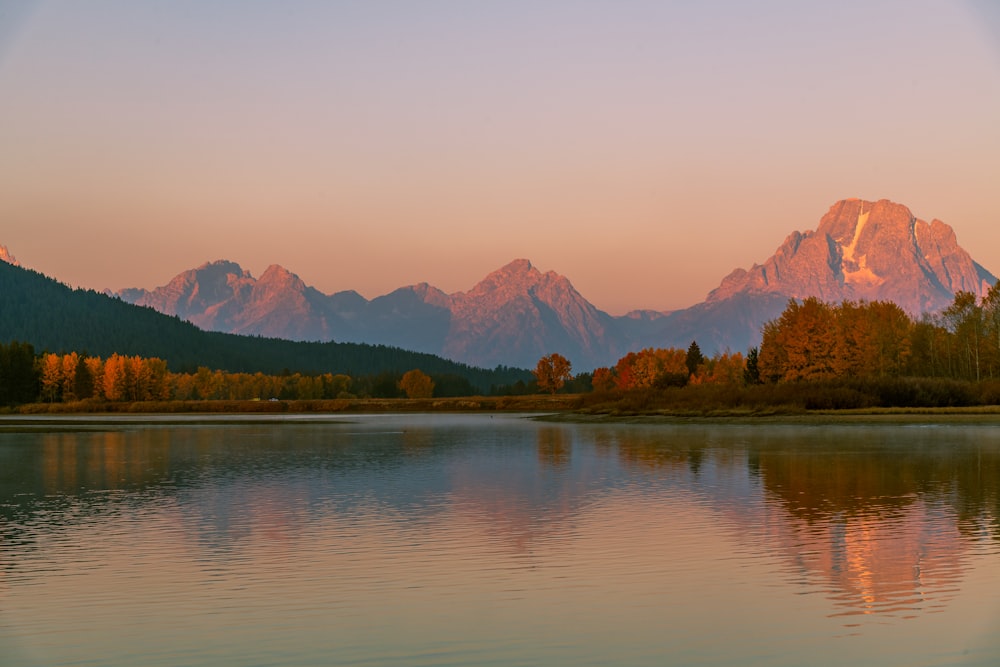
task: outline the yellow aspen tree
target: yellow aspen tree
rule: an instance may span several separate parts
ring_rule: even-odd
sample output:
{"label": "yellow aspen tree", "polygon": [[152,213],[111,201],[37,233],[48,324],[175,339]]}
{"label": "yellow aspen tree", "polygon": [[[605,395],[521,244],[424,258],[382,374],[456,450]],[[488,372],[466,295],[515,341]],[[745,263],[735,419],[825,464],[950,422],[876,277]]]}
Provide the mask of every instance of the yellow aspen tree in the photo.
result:
{"label": "yellow aspen tree", "polygon": [[762,328],[762,341],[758,353],[758,368],[761,381],[777,382],[784,378],[788,365],[788,357],[786,349],[783,344],[783,332],[780,319],[767,321]]}
{"label": "yellow aspen tree", "polygon": [[62,369],[62,384],[61,393],[63,401],[71,401],[77,399],[76,392],[76,381],[77,369],[80,357],[78,353],[72,352],[61,357]]}
{"label": "yellow aspen tree", "polygon": [[185,401],[194,399],[195,390],[193,375],[186,373],[171,373],[169,376],[169,382],[171,390],[171,395],[174,400]]}
{"label": "yellow aspen tree", "polygon": [[433,395],[434,383],[429,375],[417,369],[413,369],[404,373],[398,384],[399,388],[406,393],[407,397],[412,399],[417,398],[431,398]]}
{"label": "yellow aspen tree", "polygon": [[687,351],[676,348],[660,348],[655,351],[656,356],[660,360],[661,370],[662,373],[678,374],[687,374],[689,371],[687,367]]}
{"label": "yellow aspen tree", "polygon": [[833,374],[839,377],[859,377],[867,374],[871,364],[873,335],[867,313],[866,304],[849,301],[845,301],[833,308],[836,331],[832,367]]}
{"label": "yellow aspen tree", "polygon": [[221,389],[220,376],[214,373],[208,367],[198,367],[194,377],[195,385],[198,397],[203,400],[218,398],[217,394]]}
{"label": "yellow aspen tree", "polygon": [[143,360],[144,372],[148,385],[147,390],[148,400],[169,400],[171,395],[168,379],[169,372],[167,362],[159,358],[154,357]]}
{"label": "yellow aspen tree", "polygon": [[104,361],[99,357],[86,357],[85,364],[90,374],[93,384],[93,397],[99,399],[106,399],[106,395],[104,389]]}
{"label": "yellow aspen tree", "polygon": [[765,324],[760,353],[760,362],[761,375],[773,381],[790,381],[830,377],[834,375],[834,360],[837,336],[836,321],[832,307],[810,296],[801,303],[791,300],[779,319]]}
{"label": "yellow aspen tree", "polygon": [[732,353],[727,352],[717,356],[710,360],[708,364],[707,382],[737,386],[744,384],[744,373],[746,365],[744,356],[740,352]]}
{"label": "yellow aspen tree", "polygon": [[345,374],[336,374],[332,377],[328,391],[331,398],[349,398],[353,396],[350,392],[352,378]]}
{"label": "yellow aspen tree", "polygon": [[63,369],[62,360],[60,356],[56,354],[47,353],[42,356],[40,361],[41,379],[41,397],[44,402],[57,402],[62,400],[63,376]]}
{"label": "yellow aspen tree", "polygon": [[885,301],[877,301],[869,304],[869,318],[872,323],[873,335],[872,371],[879,376],[895,376],[904,372],[912,353],[912,334],[915,324],[908,314],[896,303]]}
{"label": "yellow aspen tree", "polygon": [[127,392],[126,362],[124,357],[114,352],[104,363],[103,384],[103,389],[106,399],[113,402],[126,400]]}
{"label": "yellow aspen tree", "polygon": [[645,388],[652,387],[655,382],[660,378],[663,372],[663,361],[661,357],[655,350],[649,349],[645,349],[640,352],[635,359],[632,365],[633,386],[636,388]]}

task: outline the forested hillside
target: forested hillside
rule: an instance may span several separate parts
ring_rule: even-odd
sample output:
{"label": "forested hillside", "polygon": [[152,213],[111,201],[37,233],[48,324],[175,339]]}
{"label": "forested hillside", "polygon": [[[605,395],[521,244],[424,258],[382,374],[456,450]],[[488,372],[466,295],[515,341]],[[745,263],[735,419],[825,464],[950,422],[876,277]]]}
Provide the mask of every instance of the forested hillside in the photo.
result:
{"label": "forested hillside", "polygon": [[399,348],[352,343],[313,343],[205,332],[184,321],[89,290],[73,289],[39,273],[0,262],[0,341],[21,341],[32,344],[38,352],[79,352],[104,357],[115,354],[162,358],[175,372],[193,372],[202,367],[233,372],[278,374],[287,371],[308,374],[341,373],[356,377],[418,368],[427,373],[457,375],[467,379],[477,390],[486,391],[493,385],[506,385],[529,380],[532,376],[525,370],[501,367],[491,370],[475,368],[428,354],[411,352]]}

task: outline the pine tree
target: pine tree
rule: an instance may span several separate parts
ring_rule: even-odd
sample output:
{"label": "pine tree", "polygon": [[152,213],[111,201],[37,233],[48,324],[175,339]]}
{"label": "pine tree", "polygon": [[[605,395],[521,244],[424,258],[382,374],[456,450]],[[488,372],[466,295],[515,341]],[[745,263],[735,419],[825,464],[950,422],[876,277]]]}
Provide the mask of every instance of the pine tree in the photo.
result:
{"label": "pine tree", "polygon": [[685,364],[689,372],[692,376],[697,374],[697,370],[699,366],[705,363],[705,359],[698,345],[695,341],[692,341],[687,351]]}
{"label": "pine tree", "polygon": [[761,380],[759,366],[759,352],[757,347],[752,347],[748,350],[743,378],[746,385],[756,385],[761,384]]}

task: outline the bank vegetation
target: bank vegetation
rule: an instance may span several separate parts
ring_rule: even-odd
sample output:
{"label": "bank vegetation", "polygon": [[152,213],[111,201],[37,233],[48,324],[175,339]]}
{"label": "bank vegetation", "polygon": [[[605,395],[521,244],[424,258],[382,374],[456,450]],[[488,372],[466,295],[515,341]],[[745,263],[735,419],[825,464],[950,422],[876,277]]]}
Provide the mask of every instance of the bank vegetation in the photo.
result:
{"label": "bank vegetation", "polygon": [[15,342],[0,346],[0,405],[21,412],[103,411],[206,412],[511,410],[520,411],[573,411],[594,415],[768,416],[823,411],[874,411],[892,409],[954,411],[991,410],[1000,404],[1000,288],[994,286],[982,300],[962,291],[944,312],[915,319],[892,302],[844,302],[832,305],[813,298],[790,300],[782,315],[764,325],[760,348],[705,356],[694,340],[687,349],[651,348],[626,353],[614,366],[574,375],[567,359],[555,352],[541,357],[532,381],[493,386],[485,397],[460,375],[425,373],[418,368],[354,377],[344,374],[232,373],[200,367],[194,372],[173,373],[162,359],[113,354],[104,359],[79,353],[37,353],[30,344]]}

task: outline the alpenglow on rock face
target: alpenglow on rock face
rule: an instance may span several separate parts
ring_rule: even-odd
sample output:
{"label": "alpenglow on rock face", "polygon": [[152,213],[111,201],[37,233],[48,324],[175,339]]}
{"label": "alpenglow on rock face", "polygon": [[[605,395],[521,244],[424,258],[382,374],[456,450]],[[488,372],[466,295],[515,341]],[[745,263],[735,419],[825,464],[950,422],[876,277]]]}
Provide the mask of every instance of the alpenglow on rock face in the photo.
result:
{"label": "alpenglow on rock face", "polygon": [[353,290],[324,295],[282,267],[272,266],[257,280],[233,262],[214,262],[179,275],[167,285],[153,290],[122,290],[121,299],[182,317],[205,329],[304,340],[331,340],[389,345],[438,355],[480,367],[503,365],[532,368],[543,355],[558,352],[570,359],[576,372],[612,364],[626,352],[647,347],[686,347],[695,340],[706,354],[729,350],[742,352],[759,343],[762,324],[780,315],[790,298],[816,297],[832,302],[847,300],[886,300],[895,302],[915,316],[948,307],[956,291],[970,291],[981,297],[997,279],[960,248],[952,228],[937,219],[929,223],[919,220],[904,206],[884,200],[873,202],[850,199],[834,203],[815,231],[793,232],[765,263],[731,272],[703,303],[669,313],[639,311],[615,318],[591,305],[565,277],[551,271],[543,273],[525,259],[516,260],[489,274],[469,291],[448,294],[425,283],[403,287],[369,301]]}
{"label": "alpenglow on rock face", "polygon": [[848,300],[893,301],[916,317],[925,312],[937,312],[951,304],[956,291],[969,291],[981,297],[997,279],[959,246],[953,229],[938,219],[928,223],[916,218],[907,207],[886,200],[872,201],[849,199],[836,202],[821,219],[815,231],[793,232],[766,262],[731,272],[703,303],[672,313],[648,326],[643,333],[644,340],[657,339],[676,346],[695,339],[703,349],[744,351],[760,342],[762,325],[780,315],[789,300],[816,297],[833,304]]}
{"label": "alpenglow on rock face", "polygon": [[937,219],[930,223],[917,219],[907,207],[885,200],[874,202],[849,199],[834,203],[815,231],[793,232],[764,265],[753,265],[749,270],[737,269],[724,279],[719,287],[708,295],[707,302],[719,302],[739,294],[778,294],[790,298],[817,297],[825,301],[838,302],[845,300],[892,300],[913,315],[940,310],[950,304],[956,291],[968,291],[982,297],[996,279],[961,248],[951,227]]}
{"label": "alpenglow on rock face", "polygon": [[533,367],[541,356],[557,351],[587,367],[604,363],[618,346],[614,318],[596,308],[580,295],[567,278],[551,271],[543,274],[527,260],[519,259],[490,274],[469,291],[452,295],[452,321],[442,355],[454,359],[475,359],[478,366],[492,367],[499,364]]}
{"label": "alpenglow on rock face", "polygon": [[434,354],[482,367],[507,366],[533,367],[541,356],[559,350],[584,369],[612,362],[622,338],[613,318],[586,301],[566,278],[553,272],[542,273],[522,258],[490,274],[468,292],[448,294],[425,283],[404,287],[370,301],[352,290],[326,295],[306,285],[299,277],[278,266],[270,266],[258,280],[234,262],[216,261],[183,273],[155,290],[127,289],[116,293],[125,301],[184,318],[203,329],[302,340],[331,340],[389,345]]}
{"label": "alpenglow on rock face", "polygon": [[5,262],[14,266],[20,266],[19,262],[15,258],[9,251],[7,247],[3,245],[0,245],[0,261]]}

